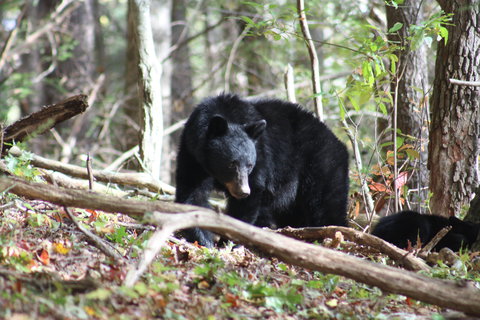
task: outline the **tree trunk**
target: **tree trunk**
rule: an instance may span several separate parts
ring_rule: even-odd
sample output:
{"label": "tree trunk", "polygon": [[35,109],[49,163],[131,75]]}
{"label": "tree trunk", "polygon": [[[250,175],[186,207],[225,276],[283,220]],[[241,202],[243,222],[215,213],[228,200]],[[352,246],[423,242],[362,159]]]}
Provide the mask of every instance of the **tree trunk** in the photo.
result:
{"label": "tree trunk", "polygon": [[430,131],[429,154],[428,164],[430,172],[430,191],[434,194],[430,201],[432,211],[437,214],[447,216],[458,214],[463,206],[468,204],[473,190],[478,185],[477,168],[477,160],[479,149],[479,125],[480,91],[479,87],[458,85],[448,82],[451,78],[468,81],[478,81],[480,77],[479,61],[480,51],[479,17],[480,11],[480,0],[444,0],[439,2],[445,13],[454,13],[452,24],[447,26],[449,32],[447,45],[443,40],[438,43],[433,94],[431,100],[432,121]]}
{"label": "tree trunk", "polygon": [[[171,102],[171,72],[172,68],[170,59],[165,59],[171,46],[171,6],[174,1],[166,0],[154,0],[151,11],[153,36],[157,54],[162,66],[161,84],[162,88],[163,120],[164,126],[169,126],[171,122],[172,103]],[[171,183],[172,163],[173,154],[176,148],[171,148],[170,135],[164,135],[162,157],[163,158],[160,175],[162,181],[166,183]]]}
{"label": "tree trunk", "polygon": [[396,86],[398,86],[397,107],[397,122],[402,134],[409,135],[415,138],[415,149],[419,151],[420,158],[415,161],[416,163],[412,165],[415,169],[411,172],[408,187],[411,189],[419,189],[418,198],[413,200],[417,205],[417,210],[420,211],[420,204],[424,202],[428,196],[428,191],[424,188],[428,186],[428,171],[426,166],[427,160],[427,143],[428,139],[427,116],[428,109],[426,96],[428,84],[428,72],[426,55],[427,53],[426,47],[423,43],[419,48],[415,49],[411,48],[407,38],[411,35],[409,31],[410,25],[420,24],[423,20],[423,10],[422,6],[423,1],[419,0],[406,0],[402,5],[397,8],[387,5],[386,8],[388,30],[397,23],[402,23],[403,27],[394,34],[389,34],[389,40],[405,48],[396,52],[399,59],[398,64],[398,77],[391,84],[391,92],[394,97]]}
{"label": "tree trunk", "polygon": [[[127,16],[127,34],[126,65],[125,74],[124,93],[127,97],[122,107],[123,114],[126,119],[121,122],[123,128],[120,129],[125,133],[120,138],[118,142],[120,145],[120,150],[125,151],[129,150],[139,144],[140,134],[139,130],[140,124],[140,119],[138,111],[138,107],[139,93],[137,88],[138,80],[138,72],[139,54],[135,38],[135,29],[133,11],[129,5]],[[127,167],[135,167],[134,165],[130,165]]]}
{"label": "tree trunk", "polygon": [[[192,112],[194,105],[192,94],[193,90],[192,76],[192,67],[190,59],[190,50],[188,42],[181,44],[189,35],[189,29],[187,19],[187,1],[183,0],[176,0],[172,2],[171,19],[172,23],[171,28],[171,44],[174,50],[171,55],[171,67],[173,71],[171,74],[171,114],[170,125],[174,124],[180,120],[186,118]],[[180,137],[180,132],[170,135],[170,149],[177,151]],[[173,168],[176,166],[175,157],[172,157],[171,165]],[[172,181],[175,181],[172,174]]]}
{"label": "tree trunk", "polygon": [[160,77],[161,71],[160,65],[156,57],[152,33],[150,18],[150,0],[128,0],[131,22],[130,26],[133,26],[133,40],[135,41],[136,49],[139,52],[138,59],[139,112],[141,116],[141,125],[140,150],[144,168],[151,174],[153,178],[159,179],[160,175],[163,135],[163,116]]}

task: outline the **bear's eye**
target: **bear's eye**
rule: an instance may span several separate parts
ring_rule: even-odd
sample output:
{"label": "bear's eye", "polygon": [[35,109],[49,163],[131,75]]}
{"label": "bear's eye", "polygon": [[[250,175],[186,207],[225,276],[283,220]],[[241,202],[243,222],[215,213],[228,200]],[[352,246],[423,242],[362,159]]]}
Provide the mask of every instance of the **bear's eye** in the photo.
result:
{"label": "bear's eye", "polygon": [[253,168],[253,164],[247,164],[247,169],[249,169],[249,170]]}
{"label": "bear's eye", "polygon": [[232,161],[228,164],[228,168],[230,169],[234,169],[236,166],[236,161]]}

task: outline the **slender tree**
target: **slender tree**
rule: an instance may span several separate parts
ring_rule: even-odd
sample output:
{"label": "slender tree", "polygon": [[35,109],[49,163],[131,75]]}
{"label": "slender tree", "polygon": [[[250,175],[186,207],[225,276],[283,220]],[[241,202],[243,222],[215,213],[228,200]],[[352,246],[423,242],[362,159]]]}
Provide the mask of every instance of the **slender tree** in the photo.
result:
{"label": "slender tree", "polygon": [[[171,18],[172,2],[176,2],[169,0],[154,0],[152,3],[151,13],[153,37],[156,48],[156,52],[162,67],[161,81],[163,112],[163,120],[164,126],[169,126],[171,122],[172,105],[171,100],[171,72],[172,68],[171,59],[166,59],[166,55],[170,52],[171,44]],[[164,135],[163,140],[162,163],[160,175],[161,175],[161,180],[167,183],[171,183],[172,163],[173,155],[176,148],[171,146],[171,142],[170,135]]]}
{"label": "slender tree", "polygon": [[161,68],[156,56],[154,46],[150,18],[150,0],[129,0],[130,24],[133,28],[133,39],[135,47],[138,52],[138,67],[139,111],[141,123],[140,150],[144,168],[155,178],[159,179],[160,175],[163,135],[163,116],[160,78]]}
{"label": "slender tree", "polygon": [[478,182],[477,164],[479,151],[480,103],[480,87],[466,86],[451,83],[450,78],[468,81],[478,81],[480,77],[480,70],[478,66],[478,58],[480,54],[480,35],[479,30],[480,0],[438,0],[439,4],[446,13],[453,13],[452,24],[448,26],[448,41],[442,41],[438,44],[433,92],[431,100],[432,121],[430,130],[429,153],[428,165],[430,172],[430,190],[433,194],[430,202],[432,211],[438,214],[446,216],[457,214],[467,204]]}
{"label": "slender tree", "polygon": [[[171,14],[171,46],[172,50],[170,61],[172,70],[170,80],[171,80],[170,87],[171,106],[169,124],[172,125],[185,118],[190,114],[194,106],[194,103],[192,95],[193,91],[193,72],[190,57],[190,44],[186,41],[189,36],[189,21],[187,21],[187,1],[183,0],[172,1]],[[180,132],[176,132],[170,136],[168,147],[171,153],[176,152],[179,144]],[[173,170],[176,165],[175,161],[176,157],[172,156],[169,162]]]}

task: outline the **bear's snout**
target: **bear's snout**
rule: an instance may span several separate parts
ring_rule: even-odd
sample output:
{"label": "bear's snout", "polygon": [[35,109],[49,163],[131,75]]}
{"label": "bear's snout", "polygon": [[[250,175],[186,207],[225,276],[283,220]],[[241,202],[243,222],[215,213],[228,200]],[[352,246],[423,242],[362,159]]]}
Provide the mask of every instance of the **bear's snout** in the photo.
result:
{"label": "bear's snout", "polygon": [[234,198],[238,199],[242,199],[248,197],[250,194],[250,188],[248,184],[248,181],[241,181],[239,182],[234,181],[230,182],[224,183],[228,191]]}

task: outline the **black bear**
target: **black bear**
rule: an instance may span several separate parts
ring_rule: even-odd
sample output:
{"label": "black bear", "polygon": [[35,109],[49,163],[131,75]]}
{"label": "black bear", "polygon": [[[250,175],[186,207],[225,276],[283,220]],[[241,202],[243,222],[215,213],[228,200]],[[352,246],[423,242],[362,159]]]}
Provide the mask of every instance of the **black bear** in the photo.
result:
{"label": "black bear", "polygon": [[461,247],[468,248],[476,241],[480,228],[480,224],[463,221],[455,217],[451,217],[447,218],[433,215],[426,215],[411,211],[403,211],[392,215],[381,218],[379,222],[374,229],[372,234],[385,240],[401,248],[407,248],[408,244],[408,239],[413,247],[417,242],[417,237],[421,240],[421,245],[425,245],[442,229],[447,226],[452,226],[451,230],[444,236],[433,249],[438,251],[442,248],[447,247],[455,251],[459,251]]}
{"label": "black bear", "polygon": [[[296,104],[272,99],[246,100],[232,94],[224,94],[205,99],[196,107],[186,123],[181,139],[177,161],[176,182],[176,202],[209,207],[208,198],[213,189],[226,192],[227,198],[227,214],[248,223],[261,227],[294,227],[336,225],[345,226],[348,188],[348,153],[345,147],[328,128],[312,114]],[[209,247],[213,246],[212,233],[197,228],[186,232],[187,239]]]}

